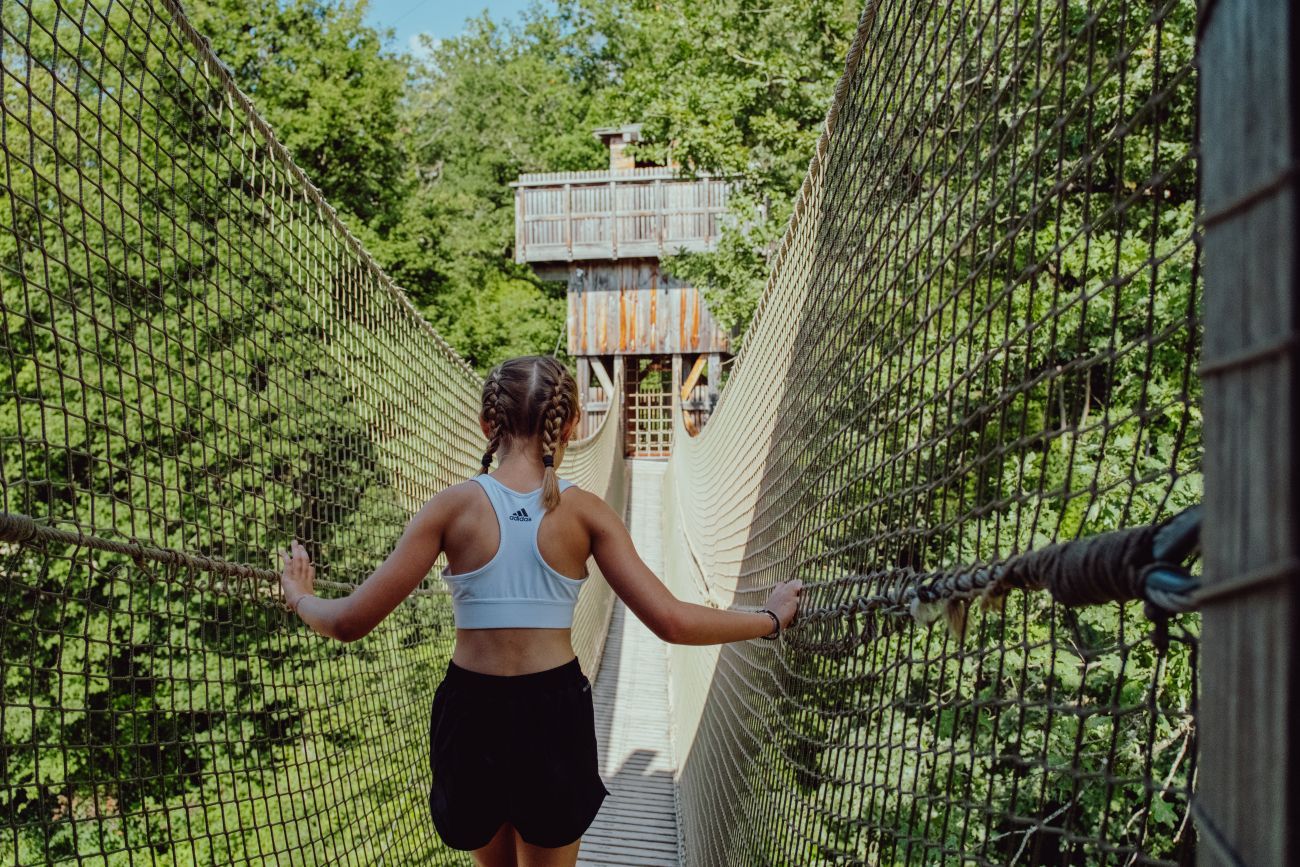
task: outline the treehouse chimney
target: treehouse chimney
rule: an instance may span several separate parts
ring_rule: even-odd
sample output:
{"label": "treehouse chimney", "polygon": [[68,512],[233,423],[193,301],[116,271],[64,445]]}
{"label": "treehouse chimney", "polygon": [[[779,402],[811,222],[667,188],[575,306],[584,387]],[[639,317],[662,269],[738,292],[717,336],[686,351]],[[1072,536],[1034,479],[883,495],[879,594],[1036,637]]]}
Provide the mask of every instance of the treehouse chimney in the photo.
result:
{"label": "treehouse chimney", "polygon": [[628,147],[641,139],[642,124],[630,124],[625,126],[599,128],[593,131],[593,135],[607,146],[609,153],[609,170],[613,172],[632,169],[636,168],[635,158],[628,152]]}

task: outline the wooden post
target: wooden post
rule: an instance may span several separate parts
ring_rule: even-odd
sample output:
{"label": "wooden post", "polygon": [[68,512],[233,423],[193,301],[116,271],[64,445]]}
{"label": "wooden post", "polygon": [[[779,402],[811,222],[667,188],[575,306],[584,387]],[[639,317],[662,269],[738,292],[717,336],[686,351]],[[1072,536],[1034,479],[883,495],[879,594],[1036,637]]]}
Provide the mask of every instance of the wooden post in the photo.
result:
{"label": "wooden post", "polygon": [[707,377],[708,385],[708,413],[712,412],[719,398],[721,371],[721,360],[720,353],[710,353],[708,357]]}
{"label": "wooden post", "polygon": [[573,261],[573,249],[574,235],[573,231],[574,221],[572,198],[572,186],[569,182],[563,185],[564,191],[564,236],[566,247],[567,261]]}
{"label": "wooden post", "polygon": [[635,418],[636,402],[634,396],[639,384],[637,360],[626,356],[615,356],[611,359],[613,365],[622,370],[622,387],[624,391],[623,401],[624,411],[624,423],[623,427],[625,447],[624,452],[625,457],[630,457],[636,455],[635,439],[637,427]]}
{"label": "wooden post", "polygon": [[1200,55],[1204,305],[1205,334],[1202,365],[1205,454],[1204,581],[1198,717],[1200,753],[1195,811],[1199,865],[1279,865],[1300,863],[1300,722],[1300,604],[1300,380],[1297,376],[1297,345],[1300,320],[1300,192],[1299,188],[1300,8],[1293,0],[1221,0],[1203,5]]}
{"label": "wooden post", "polygon": [[578,356],[577,361],[577,382],[581,411],[581,421],[579,433],[579,437],[587,437],[592,431],[592,426],[589,407],[591,402],[590,385],[590,362],[586,356]]}
{"label": "wooden post", "polygon": [[523,263],[527,261],[526,254],[526,233],[524,221],[524,187],[515,186],[515,259],[516,263]]}
{"label": "wooden post", "polygon": [[662,181],[657,179],[653,181],[656,213],[655,219],[656,223],[657,248],[660,259],[664,257],[664,246],[666,234],[666,209]]}
{"label": "wooden post", "polygon": [[610,212],[611,224],[610,229],[611,259],[618,259],[618,189],[615,181],[611,180],[609,183],[610,199]]}
{"label": "wooden post", "polygon": [[[701,210],[703,217],[703,228],[705,244],[710,244],[712,240],[712,222],[710,218],[709,183],[709,179],[707,176],[701,181],[702,185],[700,189],[701,200]],[[696,225],[698,227],[700,218],[698,215]]]}
{"label": "wooden post", "polygon": [[672,411],[670,416],[671,430],[676,430],[677,415],[683,412],[682,402],[679,398],[678,389],[682,380],[683,367],[681,354],[673,354],[671,365],[671,383],[670,396]]}

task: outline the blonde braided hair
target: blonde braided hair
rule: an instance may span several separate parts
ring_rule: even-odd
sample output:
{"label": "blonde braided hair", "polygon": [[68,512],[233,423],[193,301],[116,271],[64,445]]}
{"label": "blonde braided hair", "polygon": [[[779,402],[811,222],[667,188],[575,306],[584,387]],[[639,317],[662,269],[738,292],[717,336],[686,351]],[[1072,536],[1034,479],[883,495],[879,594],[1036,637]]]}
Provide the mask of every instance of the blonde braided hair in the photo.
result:
{"label": "blonde braided hair", "polygon": [[553,457],[560,445],[564,426],[576,413],[576,399],[561,388],[557,388],[542,410],[541,451],[545,467],[543,483],[543,503],[547,510],[559,504],[560,494],[557,475],[553,466]]}
{"label": "blonde braided hair", "polygon": [[563,445],[562,434],[580,410],[576,380],[560,362],[549,356],[525,356],[504,361],[493,369],[485,381],[482,396],[482,418],[489,430],[489,442],[481,472],[487,472],[493,455],[502,447],[511,447],[515,441],[539,438],[544,469],[542,504],[545,509],[553,509],[561,503],[558,478],[553,465],[555,455]]}
{"label": "blonde braided hair", "polygon": [[480,474],[488,473],[494,455],[499,449],[502,441],[501,408],[501,387],[499,368],[492,371],[484,383],[482,395],[482,416],[491,431],[487,448],[483,456]]}

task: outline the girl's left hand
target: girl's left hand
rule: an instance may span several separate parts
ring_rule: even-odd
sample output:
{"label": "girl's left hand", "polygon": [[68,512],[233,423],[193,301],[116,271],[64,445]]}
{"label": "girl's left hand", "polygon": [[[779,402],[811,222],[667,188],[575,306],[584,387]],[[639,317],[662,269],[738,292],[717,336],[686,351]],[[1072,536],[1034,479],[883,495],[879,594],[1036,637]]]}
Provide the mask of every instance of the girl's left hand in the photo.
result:
{"label": "girl's left hand", "polygon": [[314,567],[304,547],[294,538],[290,551],[279,551],[284,566],[281,578],[281,585],[287,606],[295,609],[299,599],[306,595],[314,595]]}

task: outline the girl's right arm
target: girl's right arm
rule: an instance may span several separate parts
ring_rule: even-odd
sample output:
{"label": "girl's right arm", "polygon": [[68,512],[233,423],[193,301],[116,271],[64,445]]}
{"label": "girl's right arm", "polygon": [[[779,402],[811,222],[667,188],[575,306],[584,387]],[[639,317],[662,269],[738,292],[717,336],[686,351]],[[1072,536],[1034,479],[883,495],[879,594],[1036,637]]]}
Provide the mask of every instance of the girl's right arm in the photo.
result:
{"label": "girl's right arm", "polygon": [[[678,600],[638,555],[627,528],[608,504],[593,494],[584,491],[583,513],[591,536],[592,554],[607,582],[633,613],[659,637],[668,643],[703,645],[759,638],[773,632],[772,619],[765,613],[718,609]],[[777,584],[770,593],[765,607],[773,611],[781,621],[782,630],[794,620],[803,582],[795,579]]]}
{"label": "girl's right arm", "polygon": [[392,552],[376,570],[346,596],[322,599],[314,594],[314,570],[301,546],[295,541],[291,557],[285,557],[285,573],[282,578],[286,602],[308,626],[322,635],[346,642],[354,641],[368,634],[412,592],[428,574],[442,550],[443,531],[454,508],[453,493],[449,489],[435,496],[412,517]]}

